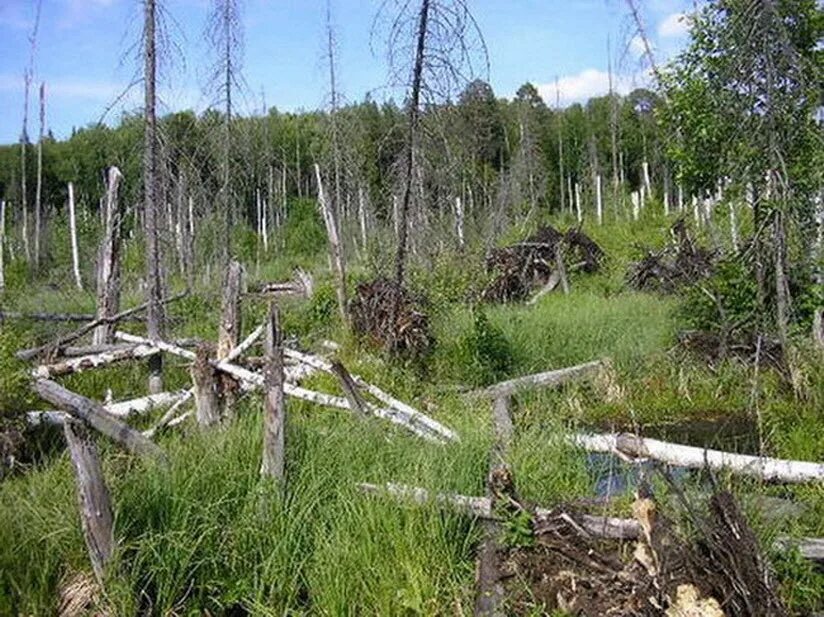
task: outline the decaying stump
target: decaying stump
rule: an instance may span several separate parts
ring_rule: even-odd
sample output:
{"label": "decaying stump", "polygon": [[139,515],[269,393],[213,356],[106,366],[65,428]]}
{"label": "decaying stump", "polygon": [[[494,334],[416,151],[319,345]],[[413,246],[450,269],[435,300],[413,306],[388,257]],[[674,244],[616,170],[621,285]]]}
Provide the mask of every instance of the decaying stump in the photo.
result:
{"label": "decaying stump", "polygon": [[[98,253],[97,274],[97,319],[109,318],[118,312],[120,301],[120,246],[121,242],[120,225],[120,212],[118,206],[118,188],[123,176],[117,167],[111,166],[108,171],[108,175],[104,215],[105,219],[104,238]],[[113,323],[109,321],[102,321],[95,329],[93,335],[93,345],[104,344],[113,342]]]}
{"label": "decaying stump", "polygon": [[267,364],[265,369],[264,384],[264,415],[263,448],[261,474],[282,482],[285,472],[285,414],[286,410],[284,392],[284,361],[282,335],[279,320],[279,313],[276,305],[271,302],[265,330],[265,343]]}
{"label": "decaying stump", "polygon": [[193,390],[196,408],[196,415],[199,426],[204,427],[212,426],[221,420],[223,407],[223,392],[222,383],[223,375],[211,365],[213,349],[205,344],[198,347],[190,369],[193,385]]}
{"label": "decaying stump", "polygon": [[97,449],[88,432],[79,422],[69,421],[64,423],[64,432],[75,475],[82,528],[93,570],[98,583],[102,587],[104,583],[106,566],[111,558],[114,544],[113,527],[113,518],[110,495],[104,479]]}
{"label": "decaying stump", "polygon": [[[433,341],[427,315],[420,310],[421,301],[404,288],[399,288],[395,282],[380,277],[372,282],[359,284],[350,305],[350,313],[353,330],[359,335],[384,348],[389,347],[391,351],[415,357],[423,356],[430,351]],[[393,302],[398,295],[398,307],[395,323],[392,323]]]}
{"label": "decaying stump", "polygon": [[364,417],[367,415],[366,404],[361,395],[357,385],[351,375],[346,369],[341,362],[335,361],[330,364],[330,368],[337,378],[353,412],[360,416]]}
{"label": "decaying stump", "polygon": [[[241,298],[244,291],[245,281],[245,274],[243,266],[237,260],[231,260],[225,273],[216,356],[218,360],[226,359],[231,352],[238,347],[242,330],[241,309]],[[226,374],[220,373],[217,378],[221,381],[219,388],[222,401],[221,409],[224,415],[229,415],[234,409],[238,387],[236,380]]]}

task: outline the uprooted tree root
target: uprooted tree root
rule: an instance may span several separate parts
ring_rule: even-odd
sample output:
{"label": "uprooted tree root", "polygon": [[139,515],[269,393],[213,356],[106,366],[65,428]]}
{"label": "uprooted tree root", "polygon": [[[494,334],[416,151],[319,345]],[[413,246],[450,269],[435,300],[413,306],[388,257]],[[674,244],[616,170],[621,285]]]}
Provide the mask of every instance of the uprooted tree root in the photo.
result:
{"label": "uprooted tree root", "polygon": [[674,293],[686,285],[697,282],[712,274],[717,257],[716,252],[697,246],[690,236],[685,221],[679,218],[670,230],[674,240],[660,251],[648,251],[644,257],[631,265],[627,277],[628,284],[635,289],[643,291],[656,291],[666,293]]}
{"label": "uprooted tree root", "polygon": [[755,537],[730,493],[723,491],[711,496],[706,514],[691,514],[694,531],[686,538],[678,534],[675,525],[656,509],[656,504],[650,499],[638,499],[632,507],[640,527],[639,539],[633,543],[596,538],[576,523],[570,510],[557,509],[534,520],[534,545],[509,549],[503,557],[511,608],[520,615],[559,610],[575,615],[598,616],[625,616],[710,617],[723,616],[762,617],[787,615],[786,610],[777,596],[774,579]]}
{"label": "uprooted tree root", "polygon": [[602,249],[590,238],[577,228],[571,228],[564,234],[550,226],[544,226],[524,241],[508,246],[491,250],[486,259],[486,268],[488,273],[496,276],[483,291],[482,298],[490,302],[508,302],[525,300],[537,287],[545,286],[553,276],[557,276],[557,260],[559,253],[567,263],[566,267],[570,270],[581,269],[588,273],[597,271],[604,254]]}
{"label": "uprooted tree root", "polygon": [[[428,316],[420,309],[422,302],[405,288],[399,286],[393,281],[384,278],[380,278],[373,281],[359,284],[349,306],[353,329],[355,333],[375,344],[396,353],[413,357],[419,357],[425,355],[432,349],[433,339],[430,329]],[[397,302],[397,313],[393,324],[392,314],[395,302]]]}

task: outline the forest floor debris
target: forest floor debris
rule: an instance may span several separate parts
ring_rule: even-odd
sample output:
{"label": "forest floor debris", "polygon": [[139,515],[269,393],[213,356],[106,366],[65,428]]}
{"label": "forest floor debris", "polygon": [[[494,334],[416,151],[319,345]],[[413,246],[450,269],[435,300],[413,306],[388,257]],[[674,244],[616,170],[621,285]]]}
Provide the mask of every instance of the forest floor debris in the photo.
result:
{"label": "forest floor debris", "polygon": [[[350,311],[353,330],[359,335],[376,345],[404,355],[418,357],[426,355],[432,348],[434,341],[430,328],[429,319],[422,309],[422,300],[403,287],[399,288],[395,282],[385,278],[379,278],[369,282],[360,283],[350,304]],[[397,313],[394,324],[392,313],[397,301]]]}
{"label": "forest floor debris", "polygon": [[590,238],[578,228],[571,228],[564,234],[548,224],[522,242],[489,251],[486,260],[487,273],[496,275],[482,293],[482,299],[491,302],[509,302],[526,300],[537,289],[553,282],[556,286],[567,271],[582,270],[588,273],[597,272],[604,256],[603,250]]}

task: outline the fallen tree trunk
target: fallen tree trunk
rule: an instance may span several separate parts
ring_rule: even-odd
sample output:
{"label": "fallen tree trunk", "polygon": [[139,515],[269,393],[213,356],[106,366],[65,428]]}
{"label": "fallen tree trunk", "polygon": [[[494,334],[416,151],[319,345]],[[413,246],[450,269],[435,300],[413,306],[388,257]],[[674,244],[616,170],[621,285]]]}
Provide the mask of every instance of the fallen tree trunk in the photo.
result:
{"label": "fallen tree trunk", "polygon": [[518,392],[543,387],[555,387],[578,379],[582,379],[598,373],[605,365],[605,360],[598,360],[574,366],[536,374],[529,375],[502,382],[481,390],[475,391],[475,393],[494,398],[505,396],[512,396]]}
{"label": "fallen tree trunk", "polygon": [[731,453],[722,451],[670,443],[653,439],[643,438],[625,434],[579,434],[571,437],[572,443],[588,451],[616,453],[632,458],[648,458],[668,464],[687,468],[725,470],[766,480],[790,483],[815,482],[824,482],[824,463],[797,461]]}
{"label": "fallen tree trunk", "polygon": [[[146,302],[133,308],[125,310],[113,316],[96,319],[91,321],[75,331],[57,338],[55,341],[33,348],[18,351],[15,355],[22,360],[30,360],[39,355],[61,347],[83,336],[95,328],[103,323],[115,323],[130,317],[136,313],[146,309],[150,303]],[[168,304],[186,296],[189,292],[182,292],[182,293],[172,296],[161,301],[162,305]]]}
{"label": "fallen tree trunk", "polygon": [[83,396],[73,392],[48,379],[37,379],[34,384],[34,390],[41,397],[67,412],[72,416],[86,423],[132,452],[142,455],[149,455],[165,460],[165,455],[159,447],[140,433],[127,425],[119,419],[108,414],[103,406]]}
{"label": "fallen tree trunk", "polygon": [[[23,319],[36,321],[57,322],[86,322],[97,319],[95,315],[83,313],[67,313],[33,312],[0,311],[0,321],[11,319]],[[144,322],[145,318],[133,315],[123,319],[126,320],[140,322]]]}
{"label": "fallen tree trunk", "polygon": [[77,373],[122,361],[149,357],[160,352],[156,347],[145,345],[138,345],[123,349],[91,355],[78,357],[51,364],[38,366],[31,371],[32,376],[36,378],[50,378],[73,373]]}
{"label": "fallen tree trunk", "polygon": [[[429,424],[440,426],[440,424],[416,411],[414,417],[402,410],[382,408],[367,402],[366,407],[371,414],[391,421],[430,441],[442,442],[444,437],[428,428]],[[287,395],[319,404],[348,410],[352,410],[349,402],[345,398],[313,391],[285,382],[284,391]],[[222,360],[212,360],[211,364],[214,368],[223,371],[241,381],[245,390],[253,390],[263,386],[263,375]],[[114,335],[121,340],[142,344],[153,345],[164,351],[193,361],[196,357],[194,353],[163,341],[154,341],[128,333],[118,332]],[[443,426],[442,430],[450,431]],[[428,422],[423,423],[422,418]]]}
{"label": "fallen tree trunk", "polygon": [[[165,392],[134,399],[104,405],[103,409],[110,415],[121,418],[125,418],[135,414],[143,414],[157,408],[175,404],[189,395],[186,390],[177,392]],[[63,411],[31,411],[26,413],[27,423],[31,426],[36,426],[42,424],[61,424],[70,416]]]}
{"label": "fallen tree trunk", "polygon": [[[455,493],[433,493],[423,488],[394,483],[379,485],[367,483],[358,483],[358,488],[365,493],[388,495],[398,500],[423,505],[431,503],[452,508],[461,513],[480,519],[495,519],[491,501],[488,497],[469,496]],[[624,540],[637,540],[644,536],[642,525],[635,519],[602,516],[579,513],[567,513],[576,525],[596,538]],[[814,538],[810,537],[794,538],[787,536],[778,536],[772,545],[773,551],[782,552],[797,549],[803,558],[810,561],[824,563],[824,538]],[[545,518],[555,513],[552,509],[536,508],[534,513],[537,518]]]}
{"label": "fallen tree trunk", "polygon": [[105,581],[105,569],[112,556],[114,544],[113,525],[113,516],[109,492],[104,479],[97,449],[86,428],[74,421],[64,423],[64,432],[75,474],[80,517],[85,541],[94,573],[98,583],[102,588]]}

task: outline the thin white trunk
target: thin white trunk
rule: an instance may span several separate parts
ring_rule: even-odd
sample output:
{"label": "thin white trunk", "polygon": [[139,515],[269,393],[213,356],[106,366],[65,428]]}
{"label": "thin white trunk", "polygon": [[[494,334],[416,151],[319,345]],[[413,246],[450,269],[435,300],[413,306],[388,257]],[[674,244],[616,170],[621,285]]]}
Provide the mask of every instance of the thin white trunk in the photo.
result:
{"label": "thin white trunk", "polygon": [[642,172],[643,176],[644,188],[647,193],[651,193],[651,186],[649,170],[649,166],[647,161],[642,161]]}
{"label": "thin white trunk", "polygon": [[598,225],[603,225],[603,211],[602,188],[602,177],[599,173],[596,177],[596,212]]}
{"label": "thin white trunk", "polygon": [[683,187],[679,184],[677,188],[677,208],[679,213],[683,212],[684,208]]}
{"label": "thin white trunk", "polygon": [[739,233],[736,212],[736,205],[734,201],[730,201],[729,206],[730,230],[732,246],[736,252],[739,250]]}
{"label": "thin white trunk", "polygon": [[265,200],[263,200],[262,215],[262,236],[263,240],[264,252],[268,254],[269,248],[269,240],[268,211],[269,203]]}
{"label": "thin white trunk", "polygon": [[330,258],[336,273],[336,289],[340,315],[343,322],[347,323],[346,284],[345,263],[338,219],[332,205],[327,200],[324,190],[319,165],[315,163],[315,173],[318,190],[318,201],[325,224],[329,242]]}
{"label": "thin white trunk", "polygon": [[464,214],[463,207],[460,196],[455,196],[455,224],[459,247],[463,249],[465,245],[464,232]]}
{"label": "thin white trunk", "polygon": [[364,201],[364,194],[362,186],[358,188],[358,209],[361,239],[362,248],[365,250],[367,243],[366,214],[366,209]]}
{"label": "thin white trunk", "polygon": [[72,182],[68,182],[68,209],[71,247],[72,255],[73,272],[77,289],[82,291],[83,289],[79,263],[79,255],[77,235],[75,206],[74,187]]}
{"label": "thin white trunk", "polygon": [[4,269],[5,265],[4,261],[5,247],[5,221],[6,203],[4,200],[0,200],[0,293],[3,293],[5,289],[5,273]]}
{"label": "thin white trunk", "polygon": [[639,219],[640,209],[640,203],[639,194],[637,191],[633,191],[630,196],[632,204],[633,212],[633,219],[637,221]]}
{"label": "thin white trunk", "polygon": [[692,198],[692,206],[696,227],[700,227],[702,222],[701,211],[699,206],[699,202],[697,197],[693,195]]}
{"label": "thin white trunk", "polygon": [[581,199],[580,186],[577,181],[574,186],[575,203],[577,219],[580,224],[583,220],[583,217]]}

